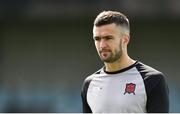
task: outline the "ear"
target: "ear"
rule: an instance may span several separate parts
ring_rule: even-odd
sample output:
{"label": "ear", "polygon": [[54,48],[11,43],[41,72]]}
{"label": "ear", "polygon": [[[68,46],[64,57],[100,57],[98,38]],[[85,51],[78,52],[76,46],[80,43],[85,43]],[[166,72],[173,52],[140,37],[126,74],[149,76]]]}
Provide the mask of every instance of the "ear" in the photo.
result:
{"label": "ear", "polygon": [[130,36],[128,35],[124,35],[122,40],[123,44],[124,44],[128,45],[130,38]]}

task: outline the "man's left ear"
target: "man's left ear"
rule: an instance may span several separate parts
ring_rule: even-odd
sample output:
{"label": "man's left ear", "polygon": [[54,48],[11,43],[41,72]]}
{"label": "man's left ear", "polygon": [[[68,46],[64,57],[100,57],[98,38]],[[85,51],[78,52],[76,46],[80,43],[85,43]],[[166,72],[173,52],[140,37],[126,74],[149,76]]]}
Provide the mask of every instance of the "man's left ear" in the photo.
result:
{"label": "man's left ear", "polygon": [[124,35],[123,39],[123,43],[126,44],[128,44],[130,39],[129,35]]}

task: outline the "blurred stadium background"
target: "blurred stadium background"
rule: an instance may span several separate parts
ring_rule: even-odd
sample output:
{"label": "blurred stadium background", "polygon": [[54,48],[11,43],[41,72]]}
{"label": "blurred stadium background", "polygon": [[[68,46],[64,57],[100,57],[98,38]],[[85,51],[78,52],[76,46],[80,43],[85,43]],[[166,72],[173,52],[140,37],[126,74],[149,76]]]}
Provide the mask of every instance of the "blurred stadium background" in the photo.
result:
{"label": "blurred stadium background", "polygon": [[130,56],[147,64],[161,71],[167,76],[170,92],[170,112],[180,112],[180,104],[178,99],[180,99],[180,76],[179,78],[180,58],[179,46],[180,38],[180,1],[178,0],[95,0],[45,0],[41,1],[33,0],[0,0],[0,112],[78,112],[82,112],[80,93],[83,79],[103,66],[96,52],[92,38],[92,27],[94,19],[98,13],[104,10],[114,10],[121,11],[129,17],[131,24],[131,42],[129,46],[129,52]]}

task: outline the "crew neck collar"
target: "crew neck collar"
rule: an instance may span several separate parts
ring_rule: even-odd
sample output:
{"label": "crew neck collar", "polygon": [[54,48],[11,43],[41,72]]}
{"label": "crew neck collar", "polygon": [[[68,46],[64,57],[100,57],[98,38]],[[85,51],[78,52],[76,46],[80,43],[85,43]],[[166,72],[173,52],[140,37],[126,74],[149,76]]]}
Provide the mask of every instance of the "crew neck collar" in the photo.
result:
{"label": "crew neck collar", "polygon": [[103,71],[108,74],[114,74],[121,73],[130,69],[134,67],[138,62],[137,60],[135,63],[129,66],[119,70],[111,72],[105,71],[106,66],[105,68],[105,66],[103,67]]}

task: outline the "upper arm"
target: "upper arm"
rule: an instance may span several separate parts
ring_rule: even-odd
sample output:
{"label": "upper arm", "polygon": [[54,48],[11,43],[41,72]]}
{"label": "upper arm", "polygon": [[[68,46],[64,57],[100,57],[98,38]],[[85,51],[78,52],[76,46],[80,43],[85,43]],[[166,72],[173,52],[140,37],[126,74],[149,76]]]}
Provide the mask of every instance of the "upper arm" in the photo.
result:
{"label": "upper arm", "polygon": [[83,84],[81,94],[82,101],[83,109],[83,113],[92,113],[91,109],[88,104],[87,101],[87,91],[91,80],[90,79],[86,79]]}
{"label": "upper arm", "polygon": [[159,74],[159,75],[150,76],[148,80],[147,78],[145,85],[146,83],[147,99],[147,105],[146,103],[147,112],[152,113],[168,113],[169,111],[169,93],[168,86],[165,79],[163,75]]}

